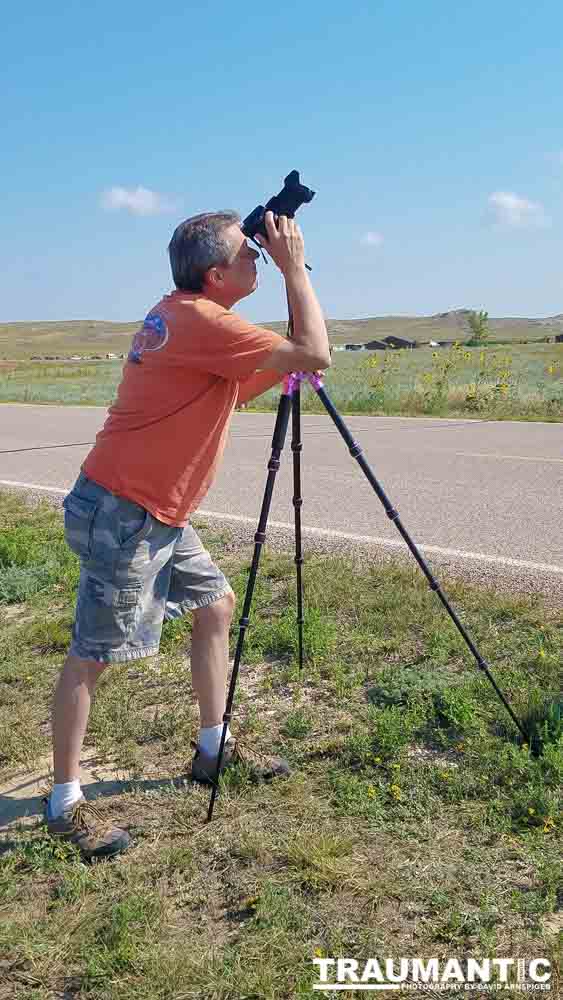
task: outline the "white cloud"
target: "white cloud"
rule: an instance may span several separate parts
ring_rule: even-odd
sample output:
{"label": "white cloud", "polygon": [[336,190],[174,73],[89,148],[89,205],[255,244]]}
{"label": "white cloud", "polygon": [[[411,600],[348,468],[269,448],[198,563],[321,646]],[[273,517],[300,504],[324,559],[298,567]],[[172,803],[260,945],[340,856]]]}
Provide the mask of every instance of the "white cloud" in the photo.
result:
{"label": "white cloud", "polygon": [[362,238],[361,242],[365,245],[374,246],[380,246],[384,243],[384,238],[382,234],[378,232],[374,231],[368,231]]}
{"label": "white cloud", "polygon": [[143,216],[157,215],[173,211],[175,207],[172,201],[164,195],[141,186],[131,189],[115,186],[102,192],[101,199],[101,204],[103,208],[109,211],[125,210],[134,215]]}
{"label": "white cloud", "polygon": [[547,228],[550,224],[550,220],[541,204],[519,196],[512,192],[497,191],[491,194],[488,199],[489,211],[494,224],[511,228]]}

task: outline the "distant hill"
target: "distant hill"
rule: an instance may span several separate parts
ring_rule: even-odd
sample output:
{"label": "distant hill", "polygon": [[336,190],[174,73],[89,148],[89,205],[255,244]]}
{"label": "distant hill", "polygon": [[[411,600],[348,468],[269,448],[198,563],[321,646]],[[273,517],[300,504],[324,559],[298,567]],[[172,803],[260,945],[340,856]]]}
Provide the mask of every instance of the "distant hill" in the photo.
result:
{"label": "distant hill", "polygon": [[[415,341],[419,344],[444,340],[468,339],[470,335],[468,324],[469,309],[459,309],[425,317],[389,316],[350,320],[328,319],[327,326],[331,342],[335,344],[380,340],[390,334]],[[511,340],[537,341],[563,333],[563,314],[551,317],[538,319],[522,318],[489,318],[489,324],[492,340]],[[284,331],[286,323],[266,323],[265,325],[279,332]]]}
{"label": "distant hill", "polygon": [[125,323],[112,323],[101,321],[62,321],[60,322],[44,322],[0,324],[0,358],[28,358],[34,355],[43,356],[47,355],[68,357],[74,354],[103,355],[107,353],[127,353],[130,339],[139,326],[139,322]]}
{"label": "distant hill", "polygon": [[[130,338],[140,323],[113,323],[101,321],[62,321],[0,324],[0,359],[28,358],[34,355],[68,357],[72,355],[98,355],[127,353]],[[467,323],[469,309],[459,309],[425,317],[390,316],[356,319],[329,319],[327,323],[332,344],[361,343],[391,335],[408,338],[422,344],[431,341],[466,339],[469,335]],[[537,341],[563,333],[563,313],[551,317],[536,319],[513,317],[489,319],[492,340],[508,340]],[[266,322],[262,325],[279,332],[285,332],[286,322]]]}

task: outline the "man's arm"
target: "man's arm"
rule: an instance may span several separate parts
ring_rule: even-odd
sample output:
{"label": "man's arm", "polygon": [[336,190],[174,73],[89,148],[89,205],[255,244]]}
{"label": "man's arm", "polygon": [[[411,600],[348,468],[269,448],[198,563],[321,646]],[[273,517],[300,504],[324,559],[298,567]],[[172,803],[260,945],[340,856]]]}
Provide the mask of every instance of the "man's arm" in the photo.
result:
{"label": "man's arm", "polygon": [[291,340],[281,341],[265,361],[267,367],[285,373],[295,370],[311,371],[318,368],[323,369],[330,367],[331,363],[329,341],[322,311],[306,272],[304,256],[304,244],[300,229],[294,221],[284,216],[279,216],[279,229],[275,224],[272,212],[265,212],[265,223],[268,239],[256,234],[256,240],[269,254],[283,274],[293,321],[293,335]]}
{"label": "man's arm", "polygon": [[237,405],[244,404],[254,399],[281,382],[285,378],[283,374],[277,371],[269,370],[258,372],[239,380],[239,391]]}

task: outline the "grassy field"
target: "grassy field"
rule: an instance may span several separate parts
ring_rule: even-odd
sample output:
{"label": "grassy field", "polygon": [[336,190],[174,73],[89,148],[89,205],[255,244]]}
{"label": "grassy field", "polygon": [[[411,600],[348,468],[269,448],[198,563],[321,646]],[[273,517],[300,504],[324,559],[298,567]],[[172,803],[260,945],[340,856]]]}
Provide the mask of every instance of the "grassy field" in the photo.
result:
{"label": "grassy field", "polygon": [[[333,363],[326,376],[326,387],[337,408],[344,413],[456,416],[509,419],[563,420],[563,344],[515,345],[509,347],[431,349],[425,346],[412,351],[361,352],[333,352]],[[123,361],[88,363],[50,363],[20,362],[11,367],[0,367],[0,402],[110,405],[121,375]],[[276,409],[280,395],[277,389],[263,395],[250,406],[256,409]],[[312,390],[303,392],[304,412],[324,412]]]}
{"label": "grassy field", "polygon": [[[554,965],[552,996],[557,996],[558,931],[562,928],[563,880],[561,822],[563,738],[555,720],[544,731],[543,754],[533,757],[416,569],[311,555],[305,563],[307,665],[301,677],[295,664],[293,555],[266,553],[262,560],[235,710],[235,731],[259,750],[285,754],[294,769],[290,779],[272,786],[251,786],[240,772],[224,783],[212,825],[203,824],[209,795],[191,784],[185,772],[197,726],[186,656],[190,640],[190,618],[166,624],[160,656],[106,671],[99,686],[86,743],[102,762],[112,762],[124,780],[119,793],[96,801],[103,813],[131,829],[133,850],[109,863],[85,866],[74,850],[51,841],[41,826],[15,829],[0,847],[0,996],[25,1000],[189,1000],[288,1000],[313,996],[314,957],[398,957],[547,957]],[[0,766],[4,775],[33,770],[49,749],[49,701],[69,637],[78,566],[63,540],[61,514],[46,504],[31,508],[13,494],[0,492]],[[561,688],[561,617],[534,598],[519,599],[449,581],[447,589],[517,711],[542,715]],[[241,606],[251,553],[200,521],[197,528],[234,585]],[[422,995],[449,998],[460,994],[428,988]]]}
{"label": "grassy field", "polygon": [[[325,380],[327,390],[338,409],[345,413],[366,413],[370,414],[456,416],[502,419],[563,420],[563,345],[528,345],[503,348],[488,347],[484,349],[459,347],[444,349],[421,348],[411,351],[359,352],[335,352]],[[257,409],[276,409],[280,393],[270,391],[249,405]],[[308,389],[303,395],[304,412],[325,412],[315,393]]]}
{"label": "grassy field", "polygon": [[[64,321],[60,322],[25,322],[0,324],[0,359],[28,359],[33,355],[58,355],[69,357],[74,354],[127,354],[132,334],[138,327],[139,323],[114,323],[99,321]],[[362,343],[392,335],[415,340],[419,344],[443,340],[464,340],[468,338],[467,310],[456,310],[426,317],[390,316],[346,320],[328,319],[327,326],[332,344],[351,342]],[[531,342],[539,342],[563,333],[563,314],[543,319],[513,318],[491,318],[489,324],[492,340]],[[285,332],[285,322],[265,322],[264,325],[281,333]]]}
{"label": "grassy field", "polygon": [[138,329],[139,323],[107,323],[96,321],[70,321],[55,323],[20,323],[0,324],[0,359],[28,359],[34,355],[53,355],[70,356],[74,354],[86,354],[127,353],[133,333]]}

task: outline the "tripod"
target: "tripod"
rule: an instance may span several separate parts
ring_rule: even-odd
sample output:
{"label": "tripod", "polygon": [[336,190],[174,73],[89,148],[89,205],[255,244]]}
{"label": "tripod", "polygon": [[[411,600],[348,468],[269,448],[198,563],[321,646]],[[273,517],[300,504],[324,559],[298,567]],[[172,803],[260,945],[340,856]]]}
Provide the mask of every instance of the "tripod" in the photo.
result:
{"label": "tripod", "polygon": [[[285,376],[273,434],[271,455],[268,465],[268,476],[257,529],[254,538],[255,545],[239,628],[239,632],[227,699],[217,765],[217,777],[220,773],[228,725],[232,717],[232,709],[252,599],[262,548],[266,538],[266,528],[276,476],[280,466],[280,456],[284,448],[290,412],[292,416],[292,441],[294,485],[293,503],[295,512],[295,558],[297,582],[297,620],[299,640],[299,669],[303,667],[303,610],[301,512],[303,500],[301,494],[301,384],[306,380],[314,389],[347,446],[352,457],[356,460],[382,504],[388,517],[395,525],[426,578],[431,590],[435,592],[461,635],[476,661],[478,667],[486,676],[525,741],[529,740],[529,735],[514,713],[491,673],[490,667],[481,655],[414,542],[402,524],[398,511],[394,508],[364,457],[361,448],[354,439],[325,391],[321,376],[312,373],[296,372]],[[211,821],[219,784],[218,776],[213,785],[206,822]]]}

